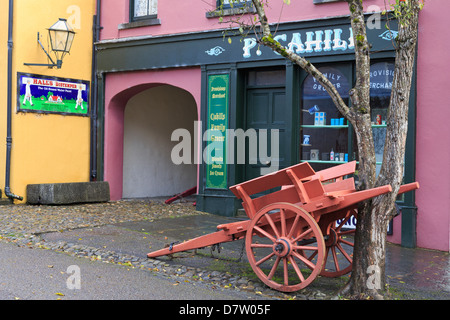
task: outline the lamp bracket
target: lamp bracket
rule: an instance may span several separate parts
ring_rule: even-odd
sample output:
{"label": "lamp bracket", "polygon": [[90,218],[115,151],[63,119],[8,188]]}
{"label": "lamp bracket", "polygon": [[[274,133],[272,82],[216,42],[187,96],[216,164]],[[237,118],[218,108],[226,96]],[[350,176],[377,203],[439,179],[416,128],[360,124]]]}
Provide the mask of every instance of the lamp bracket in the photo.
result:
{"label": "lamp bracket", "polygon": [[47,66],[50,68],[57,67],[58,69],[61,68],[62,62],[61,60],[57,60],[57,63],[55,63],[51,57],[45,49],[40,40],[40,35],[38,31],[37,36],[37,40],[43,51],[44,51],[48,58],[51,62],[51,64],[42,64],[28,63],[24,63],[24,65],[31,66]]}

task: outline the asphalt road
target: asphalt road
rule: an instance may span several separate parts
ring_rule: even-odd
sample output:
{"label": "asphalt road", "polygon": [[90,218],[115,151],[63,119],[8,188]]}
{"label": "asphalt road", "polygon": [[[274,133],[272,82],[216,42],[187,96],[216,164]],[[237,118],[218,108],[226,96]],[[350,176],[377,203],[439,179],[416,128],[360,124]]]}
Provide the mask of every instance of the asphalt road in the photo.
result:
{"label": "asphalt road", "polygon": [[142,270],[130,268],[125,266],[98,262],[48,250],[23,248],[13,244],[0,242],[0,300],[141,300],[233,300],[262,299],[262,297],[251,293],[224,289],[201,283],[181,282]]}

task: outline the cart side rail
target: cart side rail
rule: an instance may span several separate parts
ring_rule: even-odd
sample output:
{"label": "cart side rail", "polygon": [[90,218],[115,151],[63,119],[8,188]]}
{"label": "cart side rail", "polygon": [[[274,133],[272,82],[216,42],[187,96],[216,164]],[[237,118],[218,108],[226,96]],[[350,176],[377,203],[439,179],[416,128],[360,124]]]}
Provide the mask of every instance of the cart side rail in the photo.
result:
{"label": "cart side rail", "polygon": [[345,179],[341,180],[338,180],[334,182],[326,183],[323,184],[324,189],[326,193],[338,192],[344,190],[346,190],[355,191],[355,187],[354,178],[352,177],[350,178]]}
{"label": "cart side rail", "polygon": [[328,168],[317,172],[316,173],[312,178],[313,179],[317,178],[318,179],[323,182],[336,179],[337,180],[342,180],[345,176],[354,174],[354,173],[356,169],[356,161],[353,161],[346,163]]}
{"label": "cart side rail", "polygon": [[[230,190],[235,194],[237,198],[243,200],[242,204],[248,217],[252,219],[260,209],[274,202],[284,202],[300,204],[305,204],[310,202],[315,199],[322,197],[328,192],[343,190],[349,190],[354,191],[354,182],[353,178],[347,179],[342,179],[346,176],[354,173],[356,166],[356,161],[347,163],[317,172],[315,172],[307,162],[302,163],[277,171],[277,172],[253,179],[231,187]],[[255,195],[281,186],[281,190],[257,197],[251,197]],[[321,183],[326,181],[326,185]]]}
{"label": "cart side rail", "polygon": [[238,191],[238,187],[245,191],[246,194],[250,196],[261,193],[265,191],[286,185],[292,184],[290,179],[285,172],[288,170],[292,170],[296,175],[302,179],[310,179],[310,177],[315,175],[316,173],[308,163],[304,162],[295,165],[263,176],[252,179],[236,185],[230,187],[230,189],[238,199],[242,199],[242,194]]}

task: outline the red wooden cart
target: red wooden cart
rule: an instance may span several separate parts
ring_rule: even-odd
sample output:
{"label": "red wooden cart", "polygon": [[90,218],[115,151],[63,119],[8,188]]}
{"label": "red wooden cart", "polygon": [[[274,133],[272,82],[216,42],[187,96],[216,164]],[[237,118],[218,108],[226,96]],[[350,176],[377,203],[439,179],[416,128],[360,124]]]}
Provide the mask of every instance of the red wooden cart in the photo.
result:
{"label": "red wooden cart", "polygon": [[[216,232],[198,237],[148,254],[149,258],[172,254],[179,252],[237,240],[245,238],[246,253],[251,267],[260,279],[268,286],[279,291],[292,292],[306,287],[319,275],[327,277],[336,277],[350,272],[352,268],[352,251],[353,243],[351,235],[355,230],[344,230],[344,225],[351,219],[357,216],[357,206],[359,202],[393,191],[390,185],[361,191],[356,191],[353,177],[348,177],[355,173],[356,162],[354,161],[324,170],[315,172],[307,162],[298,164],[271,174],[259,177],[231,187],[230,190],[241,200],[249,220],[235,222],[217,226]],[[418,182],[402,185],[399,194],[419,188]],[[269,192],[279,186],[281,190]]]}

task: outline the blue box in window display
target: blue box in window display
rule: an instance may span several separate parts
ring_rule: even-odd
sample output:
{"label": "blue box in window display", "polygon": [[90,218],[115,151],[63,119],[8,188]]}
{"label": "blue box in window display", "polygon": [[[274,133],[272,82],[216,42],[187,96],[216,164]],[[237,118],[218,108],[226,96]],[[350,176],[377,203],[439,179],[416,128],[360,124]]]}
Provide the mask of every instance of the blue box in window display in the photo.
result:
{"label": "blue box in window display", "polygon": [[325,125],[326,123],[326,112],[315,112],[315,116],[314,125]]}
{"label": "blue box in window display", "polygon": [[310,135],[304,135],[303,138],[303,145],[310,145]]}

